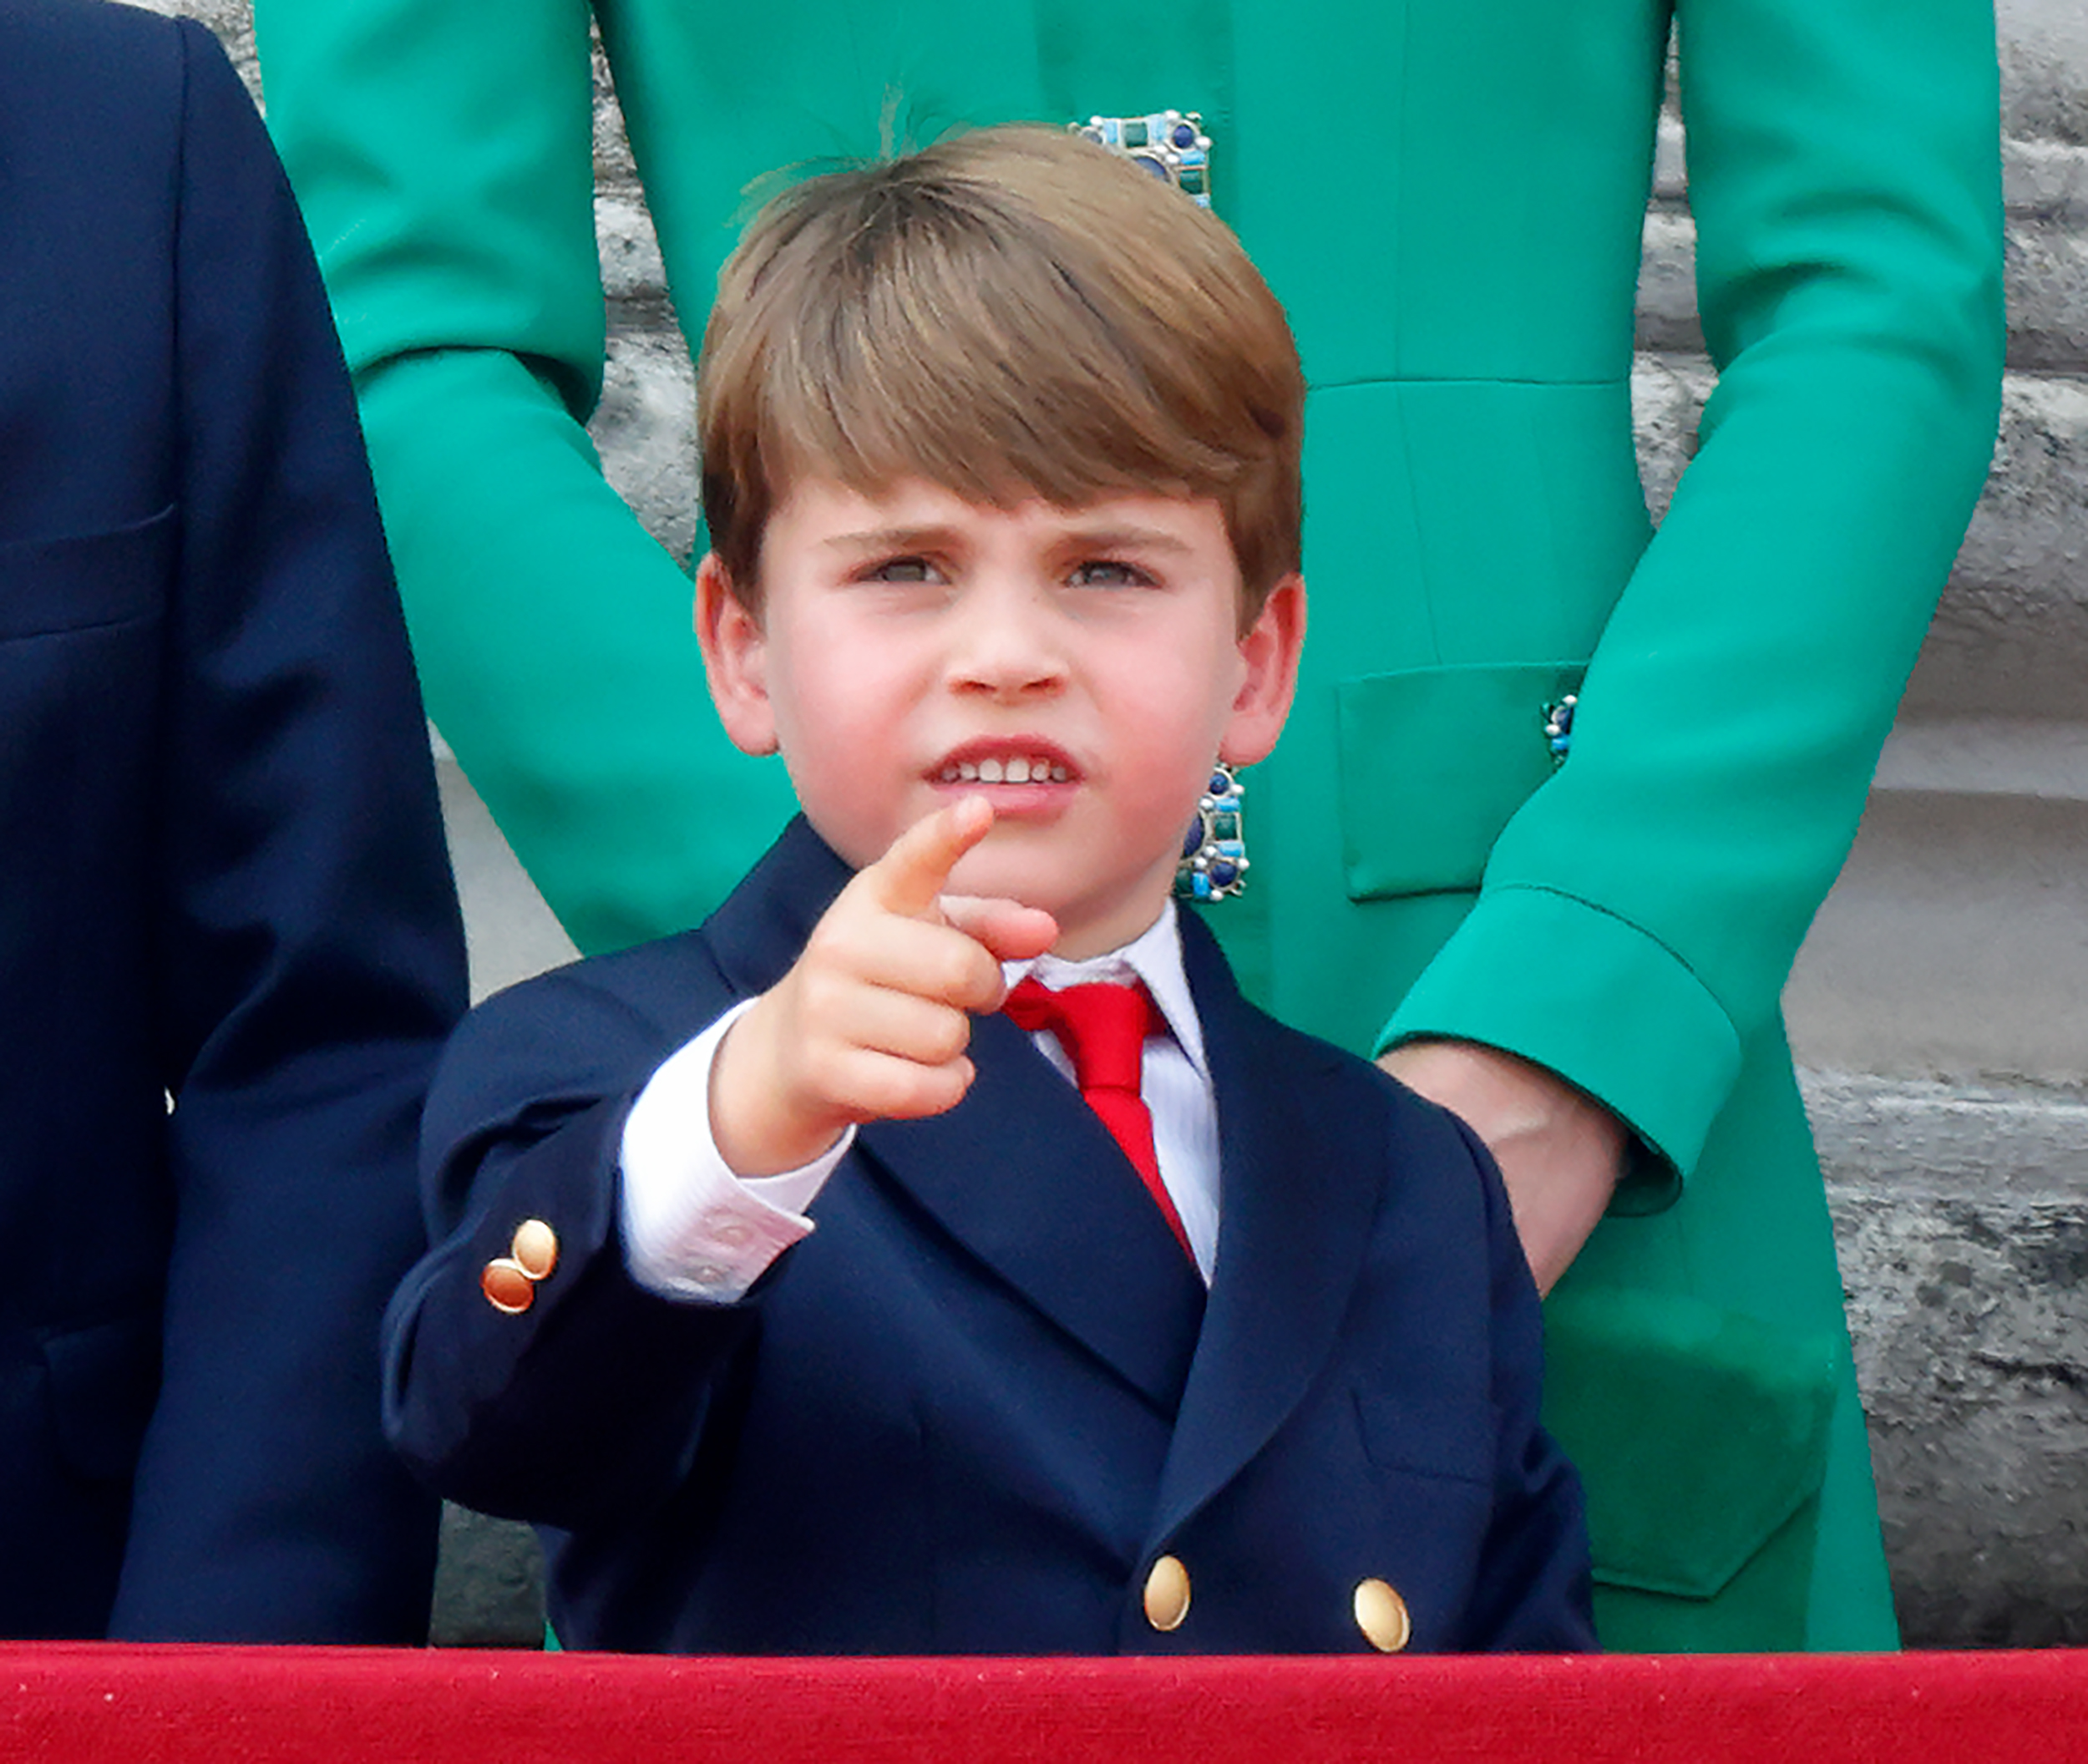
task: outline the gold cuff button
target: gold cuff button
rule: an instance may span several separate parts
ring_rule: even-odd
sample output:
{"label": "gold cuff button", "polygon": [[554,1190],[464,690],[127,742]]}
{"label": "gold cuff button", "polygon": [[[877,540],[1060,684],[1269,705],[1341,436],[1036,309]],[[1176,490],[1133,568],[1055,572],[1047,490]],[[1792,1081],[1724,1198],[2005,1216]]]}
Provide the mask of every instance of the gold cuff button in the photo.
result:
{"label": "gold cuff button", "polygon": [[484,1295],[494,1309],[506,1315],[519,1315],[527,1311],[534,1302],[535,1284],[526,1270],[514,1259],[501,1257],[489,1261],[482,1270],[481,1285]]}
{"label": "gold cuff button", "polygon": [[532,1282],[547,1279],[555,1269],[559,1251],[558,1238],[553,1228],[542,1219],[529,1219],[519,1224],[514,1234],[509,1255]]}
{"label": "gold cuff button", "polygon": [[1381,1653],[1396,1653],[1405,1649],[1411,1637],[1411,1619],[1406,1602],[1392,1587],[1381,1579],[1371,1578],[1362,1580],[1356,1589],[1353,1599],[1354,1619],[1365,1638]]}
{"label": "gold cuff button", "polygon": [[1155,1561],[1150,1571],[1143,1591],[1143,1610],[1148,1622],[1155,1630],[1166,1634],[1179,1627],[1188,1612],[1191,1597],[1190,1579],[1184,1564],[1173,1555],[1163,1555]]}

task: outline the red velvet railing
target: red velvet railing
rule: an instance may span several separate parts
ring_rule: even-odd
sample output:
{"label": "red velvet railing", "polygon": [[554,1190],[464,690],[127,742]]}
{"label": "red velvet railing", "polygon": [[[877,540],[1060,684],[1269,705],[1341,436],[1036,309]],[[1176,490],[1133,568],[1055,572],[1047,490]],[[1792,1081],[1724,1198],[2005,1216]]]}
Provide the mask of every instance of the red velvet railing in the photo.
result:
{"label": "red velvet railing", "polygon": [[1409,1764],[1532,1760],[1548,1764],[2047,1764],[2088,1756],[2088,1653],[1929,1654],[1891,1656],[1113,1660],[730,1660],[468,1652],[18,1645],[0,1647],[0,1759],[9,1764],[345,1764],[365,1759],[418,1764],[659,1764],[682,1760],[817,1764],[1182,1760],[1182,1764],[1379,1758]]}

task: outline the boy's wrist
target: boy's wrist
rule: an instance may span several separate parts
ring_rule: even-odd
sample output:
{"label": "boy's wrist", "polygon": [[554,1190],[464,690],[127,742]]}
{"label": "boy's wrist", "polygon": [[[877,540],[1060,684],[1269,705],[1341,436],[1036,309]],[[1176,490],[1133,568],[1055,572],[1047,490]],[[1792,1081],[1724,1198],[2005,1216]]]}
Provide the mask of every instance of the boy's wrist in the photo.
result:
{"label": "boy's wrist", "polygon": [[718,1153],[732,1173],[742,1179],[773,1176],[803,1168],[834,1148],[848,1128],[847,1121],[822,1119],[795,1101],[776,1031],[773,993],[763,995],[729,1026],[712,1062],[708,1102],[712,1138]]}
{"label": "boy's wrist", "polygon": [[828,1153],[803,1168],[765,1178],[742,1178],[727,1167],[713,1141],[709,1105],[710,1079],[718,1050],[734,1024],[753,1005],[751,999],[736,1006],[662,1062],[631,1102],[619,1147],[618,1211],[626,1267],[637,1286],[666,1298],[716,1304],[737,1303],[778,1258],[813,1229],[807,1212],[853,1141],[846,1133]]}

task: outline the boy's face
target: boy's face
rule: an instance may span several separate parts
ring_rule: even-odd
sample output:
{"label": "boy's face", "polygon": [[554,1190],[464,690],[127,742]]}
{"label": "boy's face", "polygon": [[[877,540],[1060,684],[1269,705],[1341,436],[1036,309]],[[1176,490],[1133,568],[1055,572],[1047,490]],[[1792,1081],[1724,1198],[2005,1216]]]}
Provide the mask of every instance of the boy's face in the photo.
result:
{"label": "boy's face", "polygon": [[951,892],[1009,898],[1050,911],[1060,923],[1059,952],[1076,959],[1120,945],[1149,926],[1169,894],[1183,836],[1215,758],[1249,764],[1272,748],[1290,705],[1304,626],[1303,584],[1286,578],[1244,636],[1239,631],[1239,571],[1216,502],[1139,494],[1068,509],[1032,500],[1006,512],[917,481],[870,498],[816,478],[793,484],[763,532],[760,619],[731,598],[714,558],[698,571],[697,621],[715,699],[729,735],[748,752],[781,751],[810,822],[851,865],[866,866],[913,823],[962,795],[984,794],[997,811],[991,833],[952,873]]}

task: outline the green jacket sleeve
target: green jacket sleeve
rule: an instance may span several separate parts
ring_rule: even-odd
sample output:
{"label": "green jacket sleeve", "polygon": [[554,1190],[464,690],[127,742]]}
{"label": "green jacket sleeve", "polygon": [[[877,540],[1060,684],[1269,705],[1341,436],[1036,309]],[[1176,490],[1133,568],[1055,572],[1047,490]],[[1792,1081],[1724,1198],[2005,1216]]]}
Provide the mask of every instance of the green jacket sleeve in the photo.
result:
{"label": "green jacket sleeve", "polygon": [[1620,597],[1587,672],[1567,761],[1513,819],[1492,852],[1477,905],[1397,1009],[1386,1038],[1447,1035],[1503,1047],[1550,1067],[1611,1107],[1678,1173],[1691,1168],[1753,1035],[1767,1026],[1804,931],[1847,851],[1876,757],[1990,457],[2002,357],[1997,83],[1991,13],[1983,0],[1680,0],[1680,48],[1702,324],[1720,380],[1670,510]]}
{"label": "green jacket sleeve", "polygon": [[430,712],[545,897],[583,949],[611,948],[692,924],[720,899],[784,819],[789,797],[780,769],[733,753],[712,714],[692,629],[690,581],[604,480],[583,423],[601,390],[606,327],[593,223],[592,90],[586,0],[262,0],[256,8],[272,128],[304,205],[356,375],[373,465]]}

